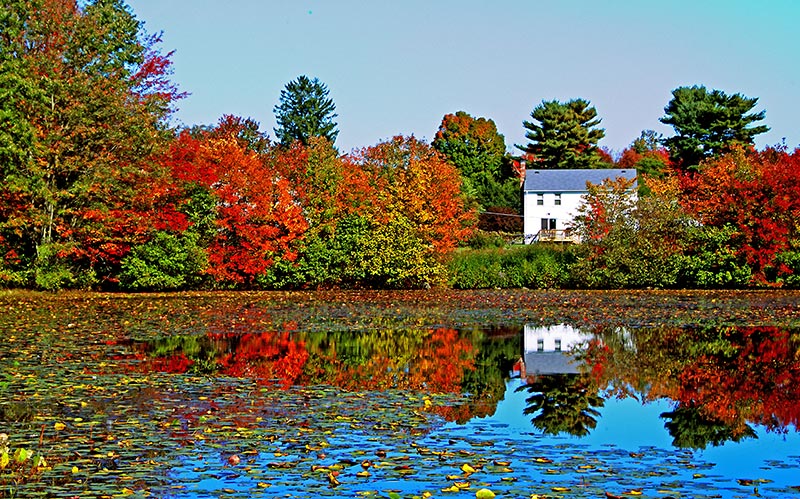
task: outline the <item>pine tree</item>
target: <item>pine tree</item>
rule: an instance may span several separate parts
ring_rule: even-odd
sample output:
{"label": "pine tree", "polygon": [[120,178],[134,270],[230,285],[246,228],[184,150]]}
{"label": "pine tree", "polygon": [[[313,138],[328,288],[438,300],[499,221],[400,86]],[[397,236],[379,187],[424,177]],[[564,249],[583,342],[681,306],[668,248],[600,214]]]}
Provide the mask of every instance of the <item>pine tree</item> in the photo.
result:
{"label": "pine tree", "polygon": [[538,167],[548,169],[597,168],[603,165],[597,149],[597,142],[604,137],[604,130],[596,127],[600,122],[595,108],[589,105],[588,101],[581,99],[574,99],[564,103],[555,100],[543,102],[532,111],[533,122],[524,121],[523,125],[527,129],[526,136],[531,142],[525,146],[516,145],[517,148],[536,157]]}
{"label": "pine tree", "polygon": [[310,80],[306,75],[302,75],[287,84],[285,89],[281,91],[280,102],[274,109],[278,126],[274,130],[276,137],[283,146],[289,146],[295,141],[301,141],[305,146],[312,137],[323,137],[334,143],[338,134],[334,101],[328,97],[329,91],[327,87],[316,78]]}

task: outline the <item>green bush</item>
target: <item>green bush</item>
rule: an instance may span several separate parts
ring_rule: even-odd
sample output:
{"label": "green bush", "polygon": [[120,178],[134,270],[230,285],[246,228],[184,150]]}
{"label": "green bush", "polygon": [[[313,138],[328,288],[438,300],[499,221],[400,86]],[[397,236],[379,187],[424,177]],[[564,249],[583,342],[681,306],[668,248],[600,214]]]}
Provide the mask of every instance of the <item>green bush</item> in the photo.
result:
{"label": "green bush", "polygon": [[690,251],[686,252],[682,264],[680,279],[686,287],[697,288],[745,288],[751,283],[753,274],[751,268],[737,250],[737,246],[734,240],[737,230],[734,226],[727,225],[720,227],[701,226],[693,229],[691,233]]}
{"label": "green bush", "polygon": [[199,285],[203,279],[203,272],[207,267],[207,254],[198,244],[199,236],[193,232],[186,232],[180,235],[176,235],[161,231],[156,233],[150,241],[135,247],[131,251],[122,261],[119,279],[121,288],[131,290],[170,290],[183,289]]}
{"label": "green bush", "polygon": [[502,248],[507,244],[506,240],[500,235],[494,232],[488,232],[480,230],[476,230],[472,236],[467,242],[467,246],[472,249]]}
{"label": "green bush", "polygon": [[776,263],[784,266],[792,273],[778,278],[778,282],[785,287],[795,289],[800,287],[800,251],[788,251],[782,253],[777,256]]}
{"label": "green bush", "polygon": [[68,243],[52,243],[39,246],[37,250],[37,257],[34,269],[36,286],[40,289],[48,291],[54,291],[67,288],[89,288],[97,284],[98,280],[93,270],[89,268],[82,268],[66,256],[71,254],[74,246]]}
{"label": "green bush", "polygon": [[545,288],[564,287],[569,284],[568,267],[573,258],[572,249],[568,246],[555,246],[536,244],[524,246],[514,246],[503,248],[472,250],[462,250],[456,253],[449,264],[449,282],[452,287],[463,289],[498,288]]}

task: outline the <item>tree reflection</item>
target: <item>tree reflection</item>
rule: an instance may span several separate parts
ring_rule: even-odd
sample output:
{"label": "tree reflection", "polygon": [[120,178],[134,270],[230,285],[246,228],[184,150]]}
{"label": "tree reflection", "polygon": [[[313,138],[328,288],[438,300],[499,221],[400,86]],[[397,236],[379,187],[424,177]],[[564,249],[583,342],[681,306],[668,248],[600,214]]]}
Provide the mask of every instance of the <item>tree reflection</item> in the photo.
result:
{"label": "tree reflection", "polygon": [[728,441],[738,442],[746,438],[757,438],[755,431],[748,425],[740,428],[705,415],[700,407],[692,406],[685,406],[679,405],[675,410],[662,413],[660,417],[667,420],[664,426],[673,438],[673,445],[682,448],[705,449],[708,444],[718,446]]}
{"label": "tree reflection", "polygon": [[497,330],[477,329],[460,331],[450,328],[399,329],[390,327],[374,331],[331,331],[309,332],[292,331],[293,324],[280,331],[262,330],[263,315],[245,308],[231,319],[227,314],[220,316],[217,311],[203,322],[206,328],[205,334],[173,335],[132,343],[137,368],[144,371],[208,374],[250,378],[261,384],[281,388],[294,386],[329,385],[351,391],[409,390],[429,394],[470,394],[455,405],[429,407],[448,420],[463,422],[473,417],[491,415],[504,394],[508,368],[519,354],[520,342],[519,328]]}
{"label": "tree reflection", "polygon": [[604,399],[598,395],[598,388],[589,376],[581,374],[552,374],[539,376],[532,382],[517,389],[529,391],[532,395],[526,399],[527,406],[523,411],[525,415],[534,415],[531,420],[534,427],[548,434],[567,433],[576,436],[584,436],[597,426],[597,417],[601,414],[596,409],[604,406]]}
{"label": "tree reflection", "polygon": [[665,327],[628,330],[622,335],[619,328],[603,328],[594,330],[598,343],[583,354],[586,369],[598,378],[600,386],[610,386],[609,393],[618,396],[632,396],[647,401],[668,398],[676,403],[676,409],[662,414],[675,445],[681,447],[699,448],[752,437],[756,434],[751,425],[761,425],[769,431],[785,432],[800,422],[800,337],[796,331],[770,326],[707,326],[702,328],[692,327]]}

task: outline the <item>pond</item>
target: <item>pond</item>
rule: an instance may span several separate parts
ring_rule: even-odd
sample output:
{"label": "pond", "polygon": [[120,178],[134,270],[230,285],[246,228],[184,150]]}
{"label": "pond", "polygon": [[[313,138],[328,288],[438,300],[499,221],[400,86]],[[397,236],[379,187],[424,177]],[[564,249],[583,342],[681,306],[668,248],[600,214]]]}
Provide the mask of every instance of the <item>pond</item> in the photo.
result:
{"label": "pond", "polygon": [[791,293],[463,291],[413,292],[215,293],[144,295],[5,293],[0,303],[0,497],[155,497],[159,498],[332,497],[539,497],[800,497],[800,309],[800,295]]}

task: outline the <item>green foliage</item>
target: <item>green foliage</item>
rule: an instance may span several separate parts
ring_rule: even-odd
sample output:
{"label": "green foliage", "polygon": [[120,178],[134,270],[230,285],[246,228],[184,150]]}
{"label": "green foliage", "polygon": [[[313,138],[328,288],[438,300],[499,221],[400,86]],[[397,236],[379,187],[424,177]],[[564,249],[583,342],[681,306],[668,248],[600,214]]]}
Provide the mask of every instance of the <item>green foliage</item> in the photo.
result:
{"label": "green foliage", "polygon": [[98,279],[93,270],[63,257],[63,255],[74,250],[74,245],[66,243],[51,243],[40,245],[37,249],[37,257],[34,267],[35,275],[34,279],[36,286],[40,289],[48,291],[54,291],[67,288],[74,288],[87,289],[97,284]]}
{"label": "green foliage", "polygon": [[151,240],[134,248],[122,261],[122,267],[119,278],[121,288],[132,290],[170,290],[183,289],[196,286],[203,281],[202,273],[208,265],[205,250],[198,245],[199,235],[189,231],[176,235],[161,231],[155,233]]}
{"label": "green foliage", "polygon": [[360,259],[363,255],[363,242],[370,236],[371,224],[367,218],[359,215],[347,215],[337,222],[332,233],[315,231],[311,231],[303,243],[298,260],[294,262],[277,259],[272,267],[257,279],[257,285],[266,289],[330,286],[356,287],[365,285],[366,276]]}
{"label": "green foliage", "polygon": [[585,204],[579,210],[573,228],[581,237],[582,243],[578,253],[579,257],[570,270],[572,279],[579,287],[596,288],[671,288],[679,285],[681,273],[685,264],[684,250],[687,245],[688,232],[693,222],[677,202],[669,186],[664,186],[653,180],[653,185],[657,187],[657,192],[638,198],[632,188],[632,184],[625,181],[605,182],[601,185],[590,185]]}
{"label": "green foliage", "polygon": [[719,446],[729,441],[737,442],[747,438],[758,438],[756,433],[749,425],[745,426],[744,431],[737,430],[730,425],[704,414],[701,408],[681,405],[671,411],[660,414],[661,418],[666,420],[664,425],[673,438],[672,444],[677,448],[698,449],[705,449],[708,445]]}
{"label": "green foliage", "polygon": [[782,265],[788,268],[792,272],[779,279],[778,282],[785,287],[795,289],[800,288],[800,251],[795,250],[793,251],[787,251],[779,254],[776,259],[777,265]]}
{"label": "green foliage", "polygon": [[719,90],[708,91],[704,86],[683,87],[675,88],[672,93],[673,97],[664,110],[666,115],[659,120],[675,129],[675,135],[663,141],[669,150],[672,160],[686,168],[696,167],[705,159],[729,151],[736,145],[752,145],[754,137],[769,130],[767,126],[753,124],[764,119],[765,111],[751,112],[759,99],[746,97],[741,94],[728,95]]}
{"label": "green foliage", "polygon": [[449,265],[449,282],[452,287],[460,289],[505,288],[555,288],[564,287],[569,284],[568,268],[574,258],[571,248],[538,244],[532,245],[474,250],[463,250],[455,253]]}
{"label": "green foliage", "polygon": [[[431,146],[447,157],[448,161],[457,167],[462,178],[462,190],[467,196],[476,200],[482,207],[499,206],[519,208],[519,178],[509,178],[510,172],[503,168],[506,157],[506,148],[503,136],[498,133],[495,123],[491,119],[481,118],[474,118],[465,112],[459,111],[455,115],[449,114],[444,117]],[[509,193],[508,184],[513,186]]]}
{"label": "green foliage", "polygon": [[413,288],[428,287],[444,283],[445,266],[437,260],[432,247],[417,235],[417,228],[404,216],[398,215],[387,223],[373,227],[368,237],[360,241],[360,258],[355,255],[357,272],[364,275],[365,281],[377,287],[400,288]]}
{"label": "green foliage", "polygon": [[721,227],[707,226],[697,226],[690,229],[688,247],[692,249],[687,251],[682,263],[680,279],[685,286],[704,288],[738,288],[745,287],[751,282],[753,273],[751,268],[746,262],[743,256],[739,255],[736,247],[733,243],[737,230],[734,226],[727,224]]}
{"label": "green foliage", "polygon": [[588,375],[566,374],[541,375],[534,383],[521,387],[520,390],[525,390],[532,394],[525,400],[527,405],[523,411],[524,415],[531,415],[533,426],[547,434],[557,435],[563,433],[576,436],[584,436],[589,434],[596,426],[600,412],[596,409],[604,407],[604,399],[597,395],[597,387],[593,386]]}
{"label": "green foliage", "polygon": [[489,232],[481,230],[476,230],[467,242],[467,246],[471,249],[475,250],[479,249],[500,248],[506,246],[507,242],[503,237],[495,232]]}
{"label": "green foliage", "polygon": [[604,136],[604,130],[596,127],[601,121],[597,116],[596,109],[583,99],[574,99],[564,103],[555,100],[543,102],[532,110],[531,116],[534,121],[524,121],[523,125],[527,129],[526,137],[530,142],[525,146],[515,146],[526,153],[534,155],[539,169],[569,169],[602,167],[597,145]]}
{"label": "green foliage", "polygon": [[278,127],[273,130],[282,145],[289,146],[295,141],[299,141],[306,145],[312,137],[323,137],[333,143],[338,135],[334,101],[328,97],[329,91],[326,85],[321,82],[316,78],[310,80],[306,75],[302,75],[287,84],[285,89],[281,91],[279,104],[274,107]]}
{"label": "green foliage", "polygon": [[399,215],[385,223],[378,223],[360,215],[348,215],[337,223],[334,234],[321,235],[306,241],[297,262],[276,261],[274,265],[256,281],[259,286],[270,289],[298,287],[339,286],[347,288],[358,287],[393,288],[416,288],[440,285],[444,282],[445,266],[439,262],[430,245],[418,236],[418,229],[406,218]]}

